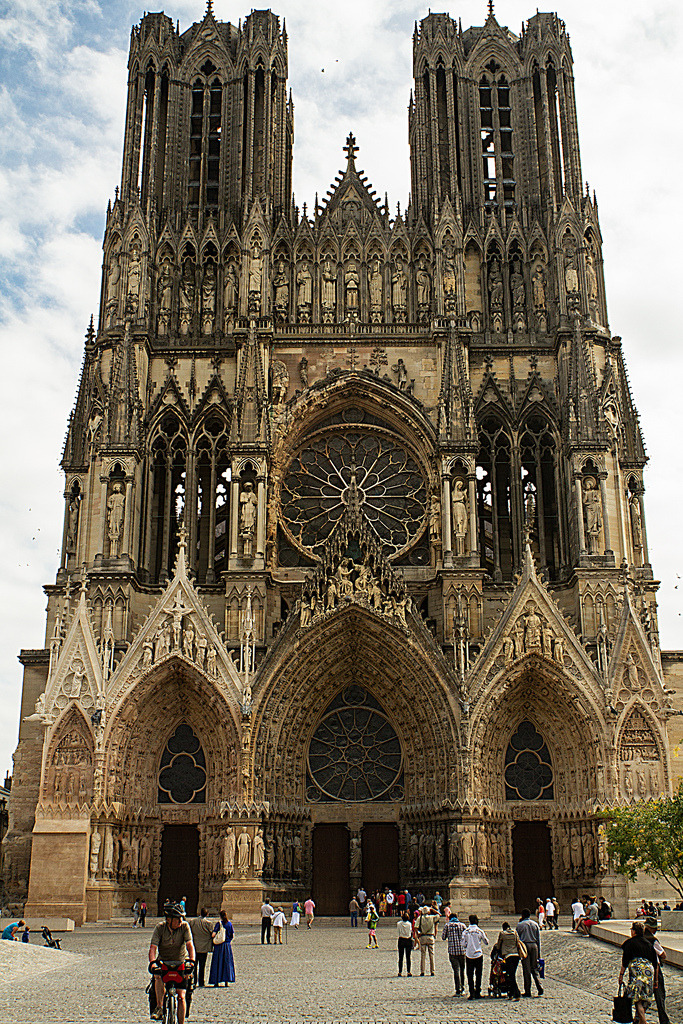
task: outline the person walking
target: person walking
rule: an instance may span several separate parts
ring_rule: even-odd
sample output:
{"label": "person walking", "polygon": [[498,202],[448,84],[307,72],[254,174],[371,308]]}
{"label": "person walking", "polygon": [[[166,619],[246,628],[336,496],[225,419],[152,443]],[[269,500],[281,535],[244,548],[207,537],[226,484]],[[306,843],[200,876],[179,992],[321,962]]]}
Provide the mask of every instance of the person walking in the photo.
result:
{"label": "person walking", "polygon": [[509,923],[504,921],[493,949],[505,960],[506,987],[509,1000],[519,1001],[521,995],[516,978],[516,972],[521,954],[521,942],[517,933],[510,928]]}
{"label": "person walking", "polygon": [[448,953],[454,976],[455,996],[463,995],[464,990],[466,939],[464,935],[466,928],[463,922],[460,922],[456,913],[451,913],[442,931],[442,940],[448,940]]}
{"label": "person walking", "polygon": [[524,985],[523,997],[531,997],[531,987],[532,977],[536,985],[539,997],[543,992],[537,962],[541,952],[540,933],[538,924],[530,918],[530,911],[524,908],[520,922],[516,925],[516,933],[527,948],[527,956],[522,959],[522,965]]}
{"label": "person walking", "polygon": [[358,927],[358,916],[360,909],[358,901],[356,897],[352,897],[349,903],[350,923],[351,928]]}
{"label": "person walking", "polygon": [[412,926],[409,913],[404,909],[401,913],[397,922],[398,948],[398,976],[402,976],[403,963],[405,958],[406,970],[407,976],[412,976],[411,971],[411,955],[413,943],[412,930]]}
{"label": "person walking", "polygon": [[394,891],[390,889],[386,894],[387,916],[391,917],[393,914],[393,909],[395,901],[395,896]]}
{"label": "person walking", "polygon": [[140,915],[140,899],[136,898],[132,907],[133,923],[133,927],[137,927]]}
{"label": "person walking", "polygon": [[308,930],[312,928],[314,918],[315,904],[311,896],[305,901],[304,908]]}
{"label": "person walking", "polygon": [[557,929],[557,924],[555,916],[555,905],[551,897],[548,897],[545,907],[547,926],[549,930]]}
{"label": "person walking", "polygon": [[378,948],[376,929],[379,919],[379,914],[373,902],[369,900],[367,906],[366,922],[368,930],[368,942],[366,948]]}
{"label": "person walking", "polygon": [[435,976],[434,944],[440,916],[434,908],[425,906],[420,911],[416,926],[420,948],[420,976],[424,976],[427,956],[429,954],[430,970],[431,976]]}
{"label": "person walking", "polygon": [[658,975],[658,983],[654,990],[654,997],[658,1012],[659,1024],[670,1024],[670,1020],[666,1011],[665,1003],[666,997],[664,974],[662,966],[667,957],[664,949],[657,938],[656,934],[658,926],[658,920],[653,917],[647,917],[644,922],[644,937],[647,941],[651,942],[657,955],[659,968]]}
{"label": "person walking", "polygon": [[261,908],[261,945],[267,941],[267,945],[271,943],[271,934],[272,918],[276,912],[266,896]]}
{"label": "person walking", "polygon": [[290,925],[296,929],[300,928],[299,927],[301,912],[301,906],[298,900],[294,900],[292,907],[292,913],[290,923]]}
{"label": "person walking", "polygon": [[194,971],[194,987],[204,987],[205,981],[205,968],[208,955],[213,950],[213,924],[209,918],[206,908],[201,908],[200,916],[189,921],[192,934],[196,955]]}
{"label": "person walking", "polygon": [[[209,979],[209,985],[214,987],[223,984],[227,987],[228,983],[235,982],[235,969],[231,943],[234,936],[234,928],[225,911],[221,909],[219,921],[215,925],[212,932],[214,940]],[[215,939],[219,935],[222,926],[225,941],[216,943]]]}
{"label": "person walking", "polygon": [[145,900],[143,899],[140,904],[140,927],[144,928],[148,911],[147,905]]}
{"label": "person walking", "polygon": [[625,995],[635,1003],[635,1020],[640,1024],[646,1024],[645,1012],[650,1004],[651,998],[659,983],[659,968],[658,957],[653,944],[644,937],[643,921],[635,921],[631,927],[631,936],[622,945],[622,962],[619,978],[619,987],[623,982],[625,973],[628,972],[628,979],[625,985]]}
{"label": "person walking", "polygon": [[364,911],[365,903],[367,898],[367,894],[362,886],[357,890],[356,897],[361,911]]}
{"label": "person walking", "polygon": [[472,1000],[481,998],[481,984],[483,964],[483,955],[482,942],[488,946],[488,939],[485,933],[479,926],[479,921],[477,916],[473,914],[469,916],[469,923],[463,934],[466,942],[465,957],[465,962],[469,993],[468,999]]}
{"label": "person walking", "polygon": [[273,940],[274,944],[282,944],[282,932],[286,922],[285,915],[281,906],[278,906],[274,914],[272,921],[274,933],[274,937]]}

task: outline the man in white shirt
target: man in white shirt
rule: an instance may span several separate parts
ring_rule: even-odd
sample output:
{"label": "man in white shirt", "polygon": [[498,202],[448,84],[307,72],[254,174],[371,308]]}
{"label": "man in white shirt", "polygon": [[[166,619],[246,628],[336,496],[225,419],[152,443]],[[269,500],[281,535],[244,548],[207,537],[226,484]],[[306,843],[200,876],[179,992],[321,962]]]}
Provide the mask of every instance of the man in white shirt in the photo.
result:
{"label": "man in white shirt", "polygon": [[479,927],[477,915],[469,915],[469,924],[462,935],[466,943],[465,954],[465,962],[469,993],[468,999],[472,1000],[481,998],[481,984],[483,964],[483,955],[482,942],[488,946],[488,939],[483,930]]}
{"label": "man in white shirt", "polygon": [[578,895],[572,905],[572,930],[575,930],[578,922],[584,914],[584,907]]}
{"label": "man in white shirt", "polygon": [[559,927],[555,915],[555,907],[552,898],[548,898],[545,905],[547,922],[547,926],[549,930],[556,929]]}
{"label": "man in white shirt", "polygon": [[273,906],[269,902],[267,896],[261,907],[261,945],[267,940],[267,944],[271,944],[271,933],[272,919],[275,913]]}

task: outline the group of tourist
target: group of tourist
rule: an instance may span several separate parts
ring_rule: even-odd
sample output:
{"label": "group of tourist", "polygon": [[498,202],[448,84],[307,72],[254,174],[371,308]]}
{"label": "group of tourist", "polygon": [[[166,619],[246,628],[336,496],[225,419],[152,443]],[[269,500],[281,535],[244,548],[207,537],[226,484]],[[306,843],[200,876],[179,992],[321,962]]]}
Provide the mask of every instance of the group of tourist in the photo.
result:
{"label": "group of tourist", "polygon": [[[144,898],[138,897],[134,902],[131,909],[131,912],[133,916],[133,927],[139,926],[144,928],[148,911],[147,905]],[[183,896],[183,906],[186,898]]]}
{"label": "group of tourist", "polygon": [[[261,944],[271,944],[271,927],[274,933],[273,944],[282,944],[282,933],[286,926],[286,917],[282,906],[274,907],[266,896],[261,907]],[[302,904],[308,930],[312,927],[315,915],[315,904],[311,896]],[[292,905],[290,925],[298,929],[301,919],[302,905],[300,901],[295,899]]]}
{"label": "group of tourist", "polygon": [[29,942],[30,930],[24,919],[9,923],[2,931],[1,939],[6,940],[21,941],[25,943]]}
{"label": "group of tourist", "polygon": [[613,913],[612,906],[605,898],[585,895],[581,897],[577,896],[572,905],[572,930],[579,935],[586,936],[590,935],[591,928],[600,921],[612,919]]}

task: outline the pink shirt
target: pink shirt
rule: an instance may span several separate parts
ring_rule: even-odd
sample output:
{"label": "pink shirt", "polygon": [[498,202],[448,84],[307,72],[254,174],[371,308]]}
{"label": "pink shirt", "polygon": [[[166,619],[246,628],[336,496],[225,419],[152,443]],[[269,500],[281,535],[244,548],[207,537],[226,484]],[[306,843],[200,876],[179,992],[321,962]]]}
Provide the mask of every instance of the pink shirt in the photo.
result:
{"label": "pink shirt", "polygon": [[315,907],[315,905],[312,899],[310,899],[305,902],[304,907],[306,915],[313,914]]}

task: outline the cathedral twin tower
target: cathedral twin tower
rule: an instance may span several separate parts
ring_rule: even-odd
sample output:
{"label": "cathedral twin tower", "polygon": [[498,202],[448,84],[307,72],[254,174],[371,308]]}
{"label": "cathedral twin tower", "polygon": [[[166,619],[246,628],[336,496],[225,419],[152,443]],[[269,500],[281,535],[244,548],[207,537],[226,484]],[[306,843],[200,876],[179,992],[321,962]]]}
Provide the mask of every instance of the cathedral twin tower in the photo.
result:
{"label": "cathedral twin tower", "polygon": [[611,872],[597,813],[613,804],[669,790],[668,717],[643,503],[645,453],[620,344],[608,328],[597,205],[582,182],[571,51],[564,24],[555,14],[535,14],[517,37],[494,18],[465,31],[446,14],[431,14],[416,27],[409,123],[412,193],[404,213],[393,216],[356,166],[357,140],[347,137],[344,164],[321,204],[299,208],[292,196],[293,105],[287,89],[287,34],[271,11],[253,11],[239,27],[216,21],[210,2],[204,19],[181,33],[165,14],[146,14],[131,35],[122,179],[107,213],[99,319],[87,331],[83,367],[63,457],[66,481],[62,560],[49,596],[45,649],[23,651],[24,699],[6,850],[8,884],[30,914],[65,913],[79,921],[111,917],[142,892],[152,904],[183,891],[190,901],[250,913],[266,890],[283,898],[313,894],[322,912],[344,912],[350,887],[390,884],[448,889],[463,907],[507,910],[541,890],[564,895],[586,886],[625,904],[628,887]]}

